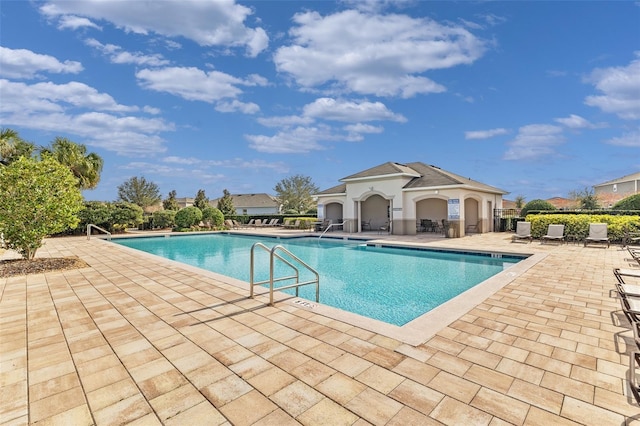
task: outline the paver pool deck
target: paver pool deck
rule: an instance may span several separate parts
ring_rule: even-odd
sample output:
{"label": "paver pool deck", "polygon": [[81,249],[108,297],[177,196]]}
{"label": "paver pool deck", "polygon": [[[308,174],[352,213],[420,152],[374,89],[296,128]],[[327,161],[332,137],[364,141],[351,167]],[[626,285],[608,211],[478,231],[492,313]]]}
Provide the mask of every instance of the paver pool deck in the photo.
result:
{"label": "paver pool deck", "polygon": [[613,267],[634,267],[622,247],[512,243],[508,233],[490,233],[455,239],[370,235],[381,238],[428,246],[539,254],[541,259],[484,299],[475,300],[472,306],[423,342],[413,343],[325,314],[285,299],[268,307],[266,295],[249,300],[247,288],[212,274],[118,246],[96,238],[77,237],[48,239],[37,257],[77,256],[88,263],[88,268],[0,279],[0,423],[4,425],[49,424],[69,425],[154,424],[179,425],[471,425],[640,425],[640,409],[628,392],[629,354],[635,346],[614,291]]}

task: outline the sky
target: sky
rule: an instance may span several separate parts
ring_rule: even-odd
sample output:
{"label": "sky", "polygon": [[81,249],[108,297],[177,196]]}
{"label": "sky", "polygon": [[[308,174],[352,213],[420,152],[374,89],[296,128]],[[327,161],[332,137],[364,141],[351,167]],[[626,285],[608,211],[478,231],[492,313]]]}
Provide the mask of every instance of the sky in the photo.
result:
{"label": "sky", "polygon": [[525,200],[565,197],[600,183],[640,171],[640,2],[618,1],[300,1],[165,0],[159,1],[1,1],[0,6],[0,127],[16,130],[22,138],[43,147],[59,136],[84,145],[105,160],[98,188],[83,193],[87,200],[116,201],[117,187],[135,175],[158,184],[163,199],[174,189],[179,197],[193,197],[202,188],[211,200],[220,197],[225,189],[233,194],[274,193],[276,183],[296,175],[308,177],[322,191],[340,183],[339,179],[387,162],[424,162],[505,190],[507,199],[523,196]]}

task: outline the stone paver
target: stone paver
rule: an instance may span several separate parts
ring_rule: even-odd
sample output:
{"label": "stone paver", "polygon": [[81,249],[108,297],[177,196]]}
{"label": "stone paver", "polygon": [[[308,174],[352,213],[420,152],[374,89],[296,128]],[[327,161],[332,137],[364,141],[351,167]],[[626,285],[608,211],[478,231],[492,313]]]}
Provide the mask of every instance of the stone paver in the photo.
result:
{"label": "stone paver", "polygon": [[[101,240],[72,237],[48,239],[38,253],[40,257],[78,256],[91,266],[82,269],[0,279],[0,424],[80,424],[345,425],[515,424],[519,425],[640,424],[640,409],[628,395],[629,353],[634,347],[630,332],[613,291],[612,267],[631,267],[627,252],[617,245],[607,248],[572,245],[510,244],[510,234],[491,233],[456,239],[437,239],[422,235],[413,237],[383,236],[387,240],[426,246],[540,254],[541,260],[464,312],[418,344],[392,332],[373,331],[368,326],[282,301],[270,308],[264,295],[251,300],[243,283],[132,251]],[[7,251],[0,259],[16,256]]]}

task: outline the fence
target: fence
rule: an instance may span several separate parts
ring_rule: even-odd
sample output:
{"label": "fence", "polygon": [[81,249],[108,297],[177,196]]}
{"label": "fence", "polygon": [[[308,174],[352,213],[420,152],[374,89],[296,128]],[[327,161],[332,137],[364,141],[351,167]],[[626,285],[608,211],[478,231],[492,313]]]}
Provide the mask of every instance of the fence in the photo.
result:
{"label": "fence", "polygon": [[521,209],[510,208],[512,209],[494,209],[494,231],[497,232],[515,231],[516,225],[517,222],[522,219],[520,215]]}

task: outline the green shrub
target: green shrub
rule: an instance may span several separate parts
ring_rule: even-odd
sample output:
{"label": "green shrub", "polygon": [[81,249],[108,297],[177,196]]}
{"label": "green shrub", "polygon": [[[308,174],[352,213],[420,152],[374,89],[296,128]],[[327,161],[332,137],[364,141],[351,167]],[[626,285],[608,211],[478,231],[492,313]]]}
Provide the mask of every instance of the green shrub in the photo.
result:
{"label": "green shrub", "polygon": [[152,215],[152,219],[153,227],[162,228],[170,228],[175,225],[175,221],[176,211],[172,210],[161,210],[155,211]]}
{"label": "green shrub", "polygon": [[202,211],[202,221],[206,223],[206,222],[210,223],[211,227],[217,228],[222,226],[224,222],[224,215],[220,209],[212,207],[205,207]]}
{"label": "green shrub", "polygon": [[111,222],[110,231],[123,231],[130,227],[136,227],[143,223],[143,209],[138,205],[128,202],[121,201],[119,202],[112,203]]}
{"label": "green shrub", "polygon": [[527,221],[531,222],[531,233],[534,238],[539,238],[546,234],[549,224],[561,224],[565,225],[564,235],[572,235],[581,238],[588,236],[590,223],[607,223],[608,237],[613,241],[620,241],[627,230],[630,232],[640,232],[640,216],[624,216],[597,214],[576,214],[572,215],[564,214],[531,214],[526,217]]}
{"label": "green shrub", "polygon": [[194,206],[190,206],[182,209],[177,212],[175,216],[175,222],[177,227],[182,228],[190,228],[199,224],[202,219],[202,211],[198,208]]}
{"label": "green shrub", "polygon": [[83,209],[82,195],[77,186],[77,181],[69,169],[55,160],[48,158],[38,161],[32,158],[21,157],[7,166],[0,166],[0,234],[6,248],[15,250],[25,259],[33,259],[45,236],[76,228],[79,222],[77,213]]}
{"label": "green shrub", "polygon": [[611,209],[618,210],[640,210],[640,194],[636,194],[625,198],[617,202]]}
{"label": "green shrub", "polygon": [[540,199],[536,199],[529,202],[522,208],[520,215],[525,218],[529,211],[550,211],[557,210],[555,206],[548,202]]}

